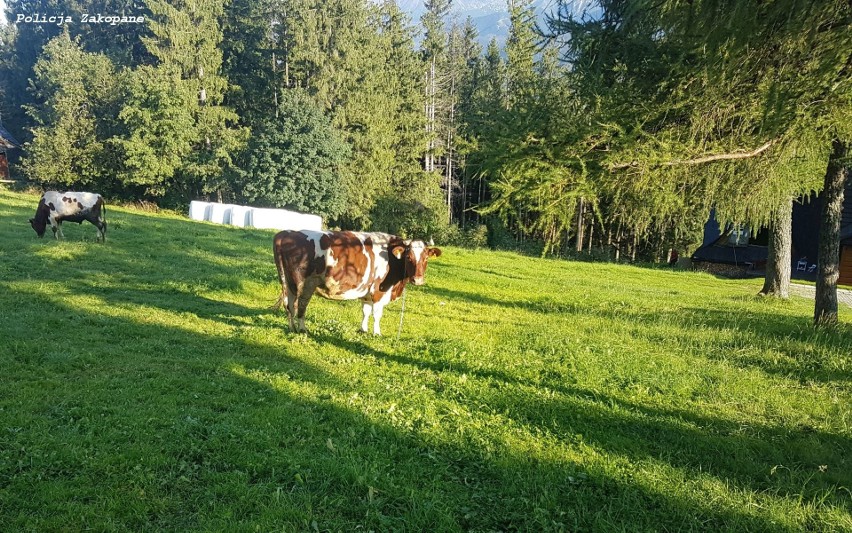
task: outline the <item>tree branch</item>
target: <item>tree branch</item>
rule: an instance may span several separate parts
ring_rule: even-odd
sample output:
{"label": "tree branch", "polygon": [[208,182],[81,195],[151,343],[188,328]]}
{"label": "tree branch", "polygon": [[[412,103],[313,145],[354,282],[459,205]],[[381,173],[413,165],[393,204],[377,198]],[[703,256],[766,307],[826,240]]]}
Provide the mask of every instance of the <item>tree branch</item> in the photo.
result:
{"label": "tree branch", "polygon": [[[730,160],[745,159],[757,156],[770,148],[775,141],[769,141],[751,152],[736,152],[710,155],[688,160],[679,160],[662,162],[653,164],[652,166],[666,166],[689,165],[695,165],[724,160]],[[622,163],[611,165],[609,170],[615,170],[627,168],[634,168],[639,166],[638,162],[634,161],[629,163]]]}

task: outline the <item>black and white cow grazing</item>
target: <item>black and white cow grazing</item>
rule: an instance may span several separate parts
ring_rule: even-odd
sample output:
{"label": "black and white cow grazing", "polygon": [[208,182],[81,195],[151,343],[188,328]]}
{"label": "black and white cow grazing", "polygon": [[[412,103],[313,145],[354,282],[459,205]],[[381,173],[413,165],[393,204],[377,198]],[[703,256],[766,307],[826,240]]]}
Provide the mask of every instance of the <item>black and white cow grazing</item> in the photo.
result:
{"label": "black and white cow grazing", "polygon": [[68,192],[46,191],[41,198],[34,218],[28,220],[39,237],[44,237],[48,223],[53,231],[55,238],[64,237],[60,224],[64,221],[82,223],[85,219],[95,225],[98,231],[98,240],[105,241],[106,224],[104,216],[106,210],[101,195],[87,192]]}
{"label": "black and white cow grazing", "polygon": [[362,331],[367,332],[370,315],[374,317],[373,334],[381,335],[380,322],[385,306],[402,295],[404,287],[410,280],[416,285],[424,285],[428,257],[441,256],[441,249],[427,246],[423,241],[411,241],[383,233],[329,232],[302,230],[280,232],[274,237],[273,248],[275,262],[282,286],[282,292],[274,308],[287,307],[291,331],[305,331],[304,319],[307,306],[315,291],[325,298],[336,300],[362,299],[363,305]]}

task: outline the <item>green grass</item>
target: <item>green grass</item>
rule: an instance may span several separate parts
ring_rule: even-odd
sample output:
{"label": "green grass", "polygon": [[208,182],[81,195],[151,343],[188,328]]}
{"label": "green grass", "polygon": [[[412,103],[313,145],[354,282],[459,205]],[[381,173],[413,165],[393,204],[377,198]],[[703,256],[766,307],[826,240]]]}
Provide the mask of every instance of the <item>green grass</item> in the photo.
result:
{"label": "green grass", "polygon": [[108,207],[108,243],[98,245],[92,225],[65,224],[66,241],[38,240],[28,224],[38,197],[0,191],[0,527],[4,531],[156,530],[249,531],[852,531],[852,312],[842,308],[840,326],[827,332],[811,329],[812,302],[797,298],[785,303],[756,297],[762,280],[722,280],[707,275],[615,265],[542,260],[505,253],[448,248],[430,264],[427,286],[408,289],[402,337],[396,341],[400,302],[386,309],[383,339],[359,334],[360,304],[314,299],[308,313],[309,336],[288,333],[286,315],[269,312],[278,290],[271,252],[272,231],[246,230],[189,221],[179,216]]}

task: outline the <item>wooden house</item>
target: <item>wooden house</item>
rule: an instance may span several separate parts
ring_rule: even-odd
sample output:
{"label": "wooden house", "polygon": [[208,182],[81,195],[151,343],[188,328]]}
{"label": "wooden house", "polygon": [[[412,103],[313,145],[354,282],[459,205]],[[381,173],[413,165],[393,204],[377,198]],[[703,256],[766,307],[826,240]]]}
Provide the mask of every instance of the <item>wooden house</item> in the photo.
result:
{"label": "wooden house", "polygon": [[9,151],[20,148],[20,143],[6,130],[0,125],[0,180],[10,180],[9,167]]}
{"label": "wooden house", "polygon": [[[766,262],[767,248],[766,231],[761,231],[756,235],[720,228],[712,213],[705,227],[703,245],[692,254],[693,265],[697,269],[728,276],[742,276],[762,270]],[[815,280],[816,275],[822,204],[822,195],[814,195],[794,201],[792,228],[792,278]],[[839,284],[852,286],[852,179],[847,179],[841,222],[840,241],[841,251]]]}
{"label": "wooden house", "polygon": [[840,273],[839,284],[852,286],[852,183],[847,183],[847,188],[845,192],[845,199],[844,208],[841,225],[841,232],[840,236],[841,244],[841,252]]}
{"label": "wooden house", "polygon": [[[793,204],[793,223],[792,278],[815,279],[815,266],[818,255],[819,231],[822,209],[822,195],[813,195]],[[843,285],[852,286],[852,180],[847,179],[844,195],[844,200],[841,217],[840,240],[840,247],[841,251],[839,284]]]}

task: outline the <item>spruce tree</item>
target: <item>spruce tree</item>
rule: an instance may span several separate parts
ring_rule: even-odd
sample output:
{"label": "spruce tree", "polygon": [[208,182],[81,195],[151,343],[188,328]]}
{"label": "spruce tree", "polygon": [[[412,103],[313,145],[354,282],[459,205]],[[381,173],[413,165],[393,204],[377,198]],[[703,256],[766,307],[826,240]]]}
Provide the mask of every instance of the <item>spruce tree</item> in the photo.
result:
{"label": "spruce tree", "polygon": [[[223,36],[219,21],[223,14],[223,0],[209,0],[170,3],[163,0],[148,0],[147,5],[152,14],[150,29],[153,35],[143,39],[147,49],[156,58],[157,64],[152,71],[143,67],[136,75],[137,84],[149,79],[157,87],[158,99],[152,103],[143,92],[131,90],[132,97],[122,114],[129,130],[129,138],[117,141],[126,150],[128,171],[125,178],[129,181],[136,179],[130,175],[143,169],[159,183],[151,183],[151,193],[162,193],[165,186],[177,187],[188,198],[217,191],[220,200],[225,185],[224,172],[231,162],[231,155],[245,143],[248,131],[236,125],[238,116],[222,102],[229,84],[221,74],[222,53],[219,47]],[[163,127],[167,132],[179,128],[173,141],[166,141],[139,128],[160,128],[150,121],[165,121]],[[166,155],[161,144],[175,144],[174,150],[166,151],[181,161],[168,161],[161,165],[153,160],[160,154]],[[149,113],[146,101],[154,106],[154,114]]]}
{"label": "spruce tree", "polygon": [[278,117],[271,114],[254,124],[253,134],[247,148],[236,162],[237,166],[235,182],[239,188],[240,195],[253,205],[280,207],[317,214],[332,220],[342,214],[347,204],[346,190],[340,187],[339,172],[349,155],[349,147],[333,127],[330,120],[303,89],[291,89],[283,92],[280,97]]}

